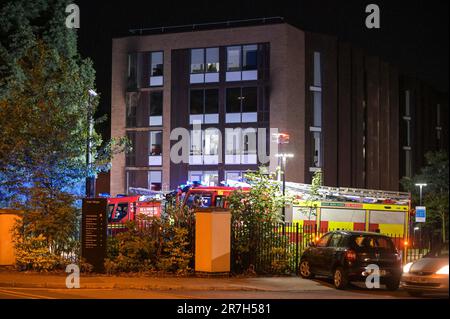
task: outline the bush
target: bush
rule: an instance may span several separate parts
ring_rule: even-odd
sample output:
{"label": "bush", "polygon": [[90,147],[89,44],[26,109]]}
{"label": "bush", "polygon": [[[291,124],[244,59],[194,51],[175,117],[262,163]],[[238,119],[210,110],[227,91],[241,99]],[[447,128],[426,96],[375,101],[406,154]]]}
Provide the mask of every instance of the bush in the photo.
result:
{"label": "bush", "polygon": [[50,271],[60,267],[64,265],[64,261],[63,258],[51,252],[47,243],[47,239],[42,235],[35,237],[29,237],[16,242],[15,248],[16,250],[16,268],[22,271],[25,270]]}
{"label": "bush", "polygon": [[167,204],[164,218],[151,218],[140,216],[137,222],[131,222],[127,224],[127,230],[113,237],[108,238],[107,257],[104,264],[106,272],[110,274],[121,272],[140,272],[156,270],[167,272],[173,272],[179,274],[186,274],[190,269],[190,265],[193,261],[192,244],[189,239],[192,234],[193,217],[192,213],[185,209],[174,203]]}
{"label": "bush", "polygon": [[193,255],[188,249],[190,244],[188,240],[188,236],[189,232],[186,228],[173,226],[168,229],[164,242],[163,253],[160,260],[157,264],[158,269],[169,272],[175,272],[178,274],[186,274],[190,270],[189,265]]}

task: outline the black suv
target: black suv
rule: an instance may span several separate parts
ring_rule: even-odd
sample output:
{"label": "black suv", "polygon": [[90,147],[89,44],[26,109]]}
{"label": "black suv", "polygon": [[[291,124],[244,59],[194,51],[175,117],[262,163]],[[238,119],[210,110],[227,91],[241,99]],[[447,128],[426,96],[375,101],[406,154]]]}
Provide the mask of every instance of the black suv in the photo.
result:
{"label": "black suv", "polygon": [[304,278],[310,279],[317,275],[332,277],[336,289],[345,289],[350,281],[365,281],[368,275],[371,274],[371,267],[365,268],[369,265],[374,264],[378,266],[381,284],[385,284],[389,290],[396,290],[399,286],[402,270],[401,256],[390,238],[378,233],[351,231],[333,231],[324,235],[315,243],[311,243],[302,255],[300,262],[300,275]]}

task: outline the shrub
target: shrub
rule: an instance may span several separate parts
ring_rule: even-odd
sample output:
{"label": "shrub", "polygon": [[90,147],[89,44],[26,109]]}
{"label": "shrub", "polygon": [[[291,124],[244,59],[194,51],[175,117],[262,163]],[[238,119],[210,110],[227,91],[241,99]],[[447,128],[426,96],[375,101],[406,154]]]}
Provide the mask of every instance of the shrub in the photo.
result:
{"label": "shrub", "polygon": [[175,272],[179,274],[185,274],[190,270],[189,265],[193,255],[189,250],[188,229],[181,227],[174,226],[170,226],[166,233],[166,237],[164,239],[163,253],[157,265],[159,269],[164,271],[171,272]]}
{"label": "shrub", "polygon": [[25,270],[50,271],[62,266],[64,262],[63,258],[51,252],[47,244],[47,239],[42,235],[35,237],[29,237],[16,242],[15,248],[16,250],[16,268],[23,271]]}

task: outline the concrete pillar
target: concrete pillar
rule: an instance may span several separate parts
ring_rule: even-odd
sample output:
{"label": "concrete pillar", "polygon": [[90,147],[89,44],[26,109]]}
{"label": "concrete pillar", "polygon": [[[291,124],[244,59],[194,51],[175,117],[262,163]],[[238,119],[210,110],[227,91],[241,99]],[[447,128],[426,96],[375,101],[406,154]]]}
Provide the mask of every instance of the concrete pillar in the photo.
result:
{"label": "concrete pillar", "polygon": [[230,210],[218,208],[199,208],[196,212],[195,249],[195,272],[219,273],[230,272],[231,231],[231,215]]}
{"label": "concrete pillar", "polygon": [[15,255],[13,238],[12,229],[16,221],[19,217],[16,211],[12,210],[6,210],[0,209],[0,266],[9,266],[15,264]]}

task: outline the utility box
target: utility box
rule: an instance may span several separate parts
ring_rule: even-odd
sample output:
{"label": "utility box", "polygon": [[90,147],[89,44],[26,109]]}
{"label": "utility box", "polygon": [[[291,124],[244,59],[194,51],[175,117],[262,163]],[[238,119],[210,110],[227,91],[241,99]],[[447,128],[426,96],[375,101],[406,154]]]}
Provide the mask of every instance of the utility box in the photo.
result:
{"label": "utility box", "polygon": [[230,272],[231,230],[231,214],[228,209],[218,208],[198,208],[196,211],[195,248],[195,272],[220,273]]}
{"label": "utility box", "polygon": [[17,212],[17,211],[10,209],[0,209],[0,266],[10,266],[15,264],[15,257],[14,240],[13,236],[12,229],[17,219],[21,218]]}

